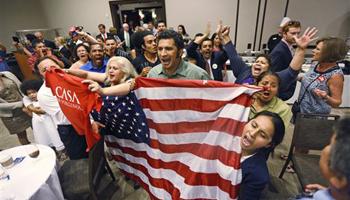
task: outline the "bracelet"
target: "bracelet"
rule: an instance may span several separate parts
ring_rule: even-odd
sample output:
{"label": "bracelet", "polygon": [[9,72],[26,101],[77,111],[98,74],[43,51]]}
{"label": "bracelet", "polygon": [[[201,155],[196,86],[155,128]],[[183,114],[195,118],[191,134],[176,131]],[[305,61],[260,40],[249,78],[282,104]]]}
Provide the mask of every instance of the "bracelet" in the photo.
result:
{"label": "bracelet", "polygon": [[127,82],[129,82],[129,92],[130,92],[134,89],[135,83],[135,79],[133,79]]}

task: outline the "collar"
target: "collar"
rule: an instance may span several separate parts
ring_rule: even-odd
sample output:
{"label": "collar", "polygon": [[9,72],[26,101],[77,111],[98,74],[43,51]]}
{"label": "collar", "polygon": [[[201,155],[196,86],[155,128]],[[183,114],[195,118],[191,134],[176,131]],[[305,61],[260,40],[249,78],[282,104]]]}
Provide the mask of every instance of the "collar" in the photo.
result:
{"label": "collar", "polygon": [[293,55],[293,53],[294,49],[292,44],[291,46],[283,37],[281,40],[282,41],[287,45],[287,46]]}
{"label": "collar", "polygon": [[[277,102],[277,98],[276,96],[272,98],[267,104],[262,107],[262,110],[269,110],[271,108],[275,107],[275,106]],[[251,107],[253,111],[257,112],[257,111],[254,106],[254,104],[252,104]]]}
{"label": "collar", "polygon": [[181,59],[181,61],[176,70],[174,74],[170,75],[166,74],[163,69],[163,66],[162,69],[158,74],[163,74],[167,76],[168,77],[173,77],[177,75],[184,77],[186,77],[185,70],[185,61]]}

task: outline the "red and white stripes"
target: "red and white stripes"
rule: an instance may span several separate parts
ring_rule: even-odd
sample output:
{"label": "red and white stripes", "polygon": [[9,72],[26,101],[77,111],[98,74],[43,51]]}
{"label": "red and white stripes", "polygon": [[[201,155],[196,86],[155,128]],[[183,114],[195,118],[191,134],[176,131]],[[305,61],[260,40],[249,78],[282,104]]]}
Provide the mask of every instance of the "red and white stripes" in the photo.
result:
{"label": "red and white stripes", "polygon": [[239,184],[241,180],[240,157],[240,138],[244,125],[248,118],[251,94],[257,91],[257,88],[213,81],[172,80],[137,78],[135,92],[145,113],[150,131],[150,144],[138,143],[125,139],[119,139],[113,136],[106,136],[107,146],[123,172],[138,181],[149,193],[152,199],[236,199],[238,195]]}

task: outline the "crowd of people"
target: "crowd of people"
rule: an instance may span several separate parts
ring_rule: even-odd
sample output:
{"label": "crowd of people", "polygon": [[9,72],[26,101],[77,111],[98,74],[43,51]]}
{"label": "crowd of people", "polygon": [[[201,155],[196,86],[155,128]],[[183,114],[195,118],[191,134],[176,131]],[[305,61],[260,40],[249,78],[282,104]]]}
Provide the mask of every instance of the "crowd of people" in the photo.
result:
{"label": "crowd of people", "polygon": [[[268,54],[258,54],[252,66],[245,63],[230,38],[230,27],[219,23],[215,33],[210,35],[210,23],[204,33],[199,33],[191,40],[184,25],[178,25],[178,31],[167,29],[165,21],[159,21],[156,28],[150,23],[148,27],[131,28],[126,22],[118,33],[113,27],[108,33],[104,24],[98,24],[99,34],[94,38],[80,27],[72,27],[69,32],[69,41],[62,37],[56,37],[54,42],[45,39],[43,33],[37,31],[31,44],[14,43],[17,49],[28,55],[28,65],[38,79],[21,82],[8,71],[9,67],[2,62],[1,57],[6,48],[0,45],[0,113],[0,117],[11,134],[16,134],[21,144],[29,144],[25,130],[32,125],[35,142],[54,147],[60,159],[78,159],[87,157],[85,138],[77,133],[60,108],[56,98],[45,84],[44,76],[48,67],[64,68],[66,73],[83,78],[91,91],[100,94],[106,102],[105,97],[131,95],[135,85],[135,78],[140,76],[154,78],[208,80],[224,81],[227,70],[231,70],[236,78],[235,83],[262,86],[263,90],[254,94],[248,121],[244,128],[240,143],[242,150],[241,164],[243,177],[240,192],[240,199],[259,199],[263,190],[269,181],[269,174],[266,161],[274,148],[283,141],[284,135],[292,117],[291,109],[285,102],[294,94],[297,81],[301,81],[301,88],[298,99],[302,113],[330,114],[332,108],[336,108],[341,104],[344,81],[344,76],[337,63],[345,57],[347,50],[344,40],[333,37],[317,38],[317,28],[307,28],[301,35],[301,23],[287,18],[281,24],[280,34],[273,37],[273,46]],[[334,199],[339,196],[349,198],[350,172],[345,166],[348,161],[349,149],[345,147],[350,135],[346,133],[349,119],[342,119],[335,130],[335,136],[323,155],[329,157],[330,163],[325,164],[327,169],[331,171],[332,176],[328,176],[331,184],[330,189]],[[300,74],[307,46],[316,39],[316,47],[313,51],[313,63],[309,71],[304,74]],[[92,125],[97,129],[107,127],[109,122],[96,122]],[[324,187],[312,185],[307,188],[325,190]],[[230,64],[225,64],[228,59]],[[337,179],[335,184],[333,177]]]}

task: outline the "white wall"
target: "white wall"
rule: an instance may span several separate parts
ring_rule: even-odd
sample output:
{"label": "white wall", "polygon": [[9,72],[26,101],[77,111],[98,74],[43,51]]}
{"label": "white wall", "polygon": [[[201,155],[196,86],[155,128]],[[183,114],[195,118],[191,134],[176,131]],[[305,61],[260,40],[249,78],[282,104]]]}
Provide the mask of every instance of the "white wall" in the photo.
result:
{"label": "white wall", "polygon": [[[97,25],[103,23],[108,27],[113,26],[109,5],[109,0],[1,0],[0,13],[2,19],[0,23],[0,40],[8,46],[11,41],[11,36],[15,30],[20,29],[43,28],[62,28],[62,33],[66,35],[69,27],[73,25],[83,25],[86,30],[94,35],[98,34]],[[234,38],[236,15],[236,8],[237,0],[165,0],[167,22],[168,26],[176,28],[178,24],[184,24],[190,36],[205,30],[207,21],[212,22],[212,32],[214,32],[218,21],[222,19],[225,24],[231,26],[231,37]],[[291,0],[289,6],[288,16],[301,21],[304,29],[307,26],[318,26],[320,36],[328,35],[332,35],[345,38],[350,36],[350,0]],[[237,49],[241,52],[245,50],[248,43],[253,43],[258,3],[258,0],[241,0],[237,38]],[[265,22],[263,31],[262,44],[267,42],[269,36],[276,32],[279,24],[283,16],[286,0],[268,0]],[[262,0],[261,7],[260,17],[262,17],[262,10],[265,0]],[[258,30],[261,31],[261,26],[262,18],[260,18]],[[259,41],[260,31],[257,35],[256,47]]]}
{"label": "white wall", "polygon": [[7,47],[8,51],[14,50],[12,46],[12,35],[13,37],[16,30],[32,29],[47,28],[47,20],[43,17],[42,10],[43,10],[41,6],[40,0],[30,0],[30,2],[25,0],[1,0],[0,9],[0,42],[4,44]]}
{"label": "white wall", "polygon": [[[176,30],[178,25],[182,23],[185,27],[188,34],[192,37],[197,33],[205,31],[208,20],[212,25],[212,33],[216,30],[216,26],[219,20],[223,20],[223,23],[232,27],[233,28],[235,27],[236,5],[236,0],[215,0],[217,1],[209,0],[165,0],[166,8],[167,26],[172,27]],[[230,32],[235,32],[232,28]]]}
{"label": "white wall", "polygon": [[93,36],[97,35],[98,31],[97,24],[105,24],[107,29],[113,25],[109,5],[109,1],[105,0],[40,0],[43,8],[44,16],[47,20],[48,25],[52,28],[62,28],[62,34],[68,34],[69,27],[76,25],[82,25],[86,31],[91,33]]}
{"label": "white wall", "polygon": [[291,18],[297,19],[301,21],[304,28],[308,26],[316,26],[319,30],[319,35],[322,36],[328,35],[329,36],[336,36],[344,38],[346,37],[350,37],[350,0],[331,0],[333,1],[325,0],[308,0],[306,4],[304,0],[292,0],[290,2],[288,14]]}

